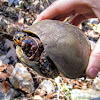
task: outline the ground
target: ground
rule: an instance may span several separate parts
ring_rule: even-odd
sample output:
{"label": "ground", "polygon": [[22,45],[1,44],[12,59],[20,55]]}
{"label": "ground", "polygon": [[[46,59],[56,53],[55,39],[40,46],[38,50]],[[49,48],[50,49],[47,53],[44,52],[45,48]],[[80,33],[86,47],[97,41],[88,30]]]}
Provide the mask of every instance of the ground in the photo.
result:
{"label": "ground", "polygon": [[[0,95],[0,99],[6,100],[4,99],[11,100],[57,100],[59,97],[59,100],[88,100],[94,98],[100,97],[100,72],[95,79],[91,79],[87,78],[86,79],[82,78],[76,79],[70,79],[62,77],[58,77],[54,79],[48,79],[41,76],[37,74],[37,73],[27,66],[22,64],[18,58],[17,57],[15,49],[16,46],[13,41],[13,36],[16,32],[21,30],[22,29],[31,25],[34,21],[39,13],[41,12],[51,4],[54,0],[29,0],[31,1],[25,0],[0,0],[0,50]],[[91,46],[92,50],[100,35],[100,25],[98,19],[94,18],[96,19],[90,19],[84,22],[78,26],[87,36],[91,44]],[[65,22],[66,21],[70,22],[70,20],[73,16],[66,18]]]}

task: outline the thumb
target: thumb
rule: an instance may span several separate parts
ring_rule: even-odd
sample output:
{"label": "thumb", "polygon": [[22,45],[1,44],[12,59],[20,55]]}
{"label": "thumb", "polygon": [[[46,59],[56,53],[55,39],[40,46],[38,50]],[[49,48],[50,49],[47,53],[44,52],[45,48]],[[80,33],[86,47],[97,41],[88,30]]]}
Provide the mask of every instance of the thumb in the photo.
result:
{"label": "thumb", "polygon": [[100,70],[100,38],[97,42],[95,47],[91,53],[88,66],[86,70],[86,73],[88,77],[93,79],[94,78],[95,78]]}

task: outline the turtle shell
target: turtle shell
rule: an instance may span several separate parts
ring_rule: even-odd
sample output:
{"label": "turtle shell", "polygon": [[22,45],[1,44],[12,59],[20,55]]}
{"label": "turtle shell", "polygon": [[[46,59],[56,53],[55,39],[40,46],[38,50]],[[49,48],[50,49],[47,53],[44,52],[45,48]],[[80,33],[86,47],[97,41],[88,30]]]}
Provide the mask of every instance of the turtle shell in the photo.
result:
{"label": "turtle shell", "polygon": [[81,77],[85,74],[85,70],[88,64],[90,53],[90,45],[88,40],[86,36],[80,29],[75,26],[64,22],[53,20],[43,20],[25,29],[22,30],[25,32],[34,34],[38,37],[39,37],[43,44],[44,48],[44,49],[50,58],[56,66],[61,73],[66,77],[71,78],[77,78]]}

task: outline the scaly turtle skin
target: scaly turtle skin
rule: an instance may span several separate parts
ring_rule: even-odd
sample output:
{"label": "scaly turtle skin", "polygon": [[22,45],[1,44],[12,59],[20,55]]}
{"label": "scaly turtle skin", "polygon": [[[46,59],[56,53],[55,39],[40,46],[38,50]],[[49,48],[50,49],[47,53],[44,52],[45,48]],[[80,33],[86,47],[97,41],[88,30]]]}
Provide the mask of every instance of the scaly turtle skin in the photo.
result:
{"label": "scaly turtle skin", "polygon": [[[48,63],[45,64],[45,65],[47,64],[49,63],[49,61],[53,63],[53,67],[52,70],[55,74],[56,71],[53,68],[54,68],[58,71],[64,76],[70,78],[78,78],[84,76],[86,67],[87,67],[89,59],[90,51],[90,45],[88,40],[84,33],[78,28],[77,27],[64,22],[53,20],[44,20],[32,25],[27,28],[22,30],[24,32],[31,35],[33,38],[34,36],[37,38],[41,41],[43,45],[43,49],[46,51],[47,55],[48,56],[43,56],[43,53],[42,56],[45,57],[43,58],[48,60]],[[26,59],[21,51],[19,46],[17,46],[16,51],[17,54],[21,61],[30,66],[36,71],[40,74],[42,74],[42,71],[39,70],[42,69],[42,70],[47,68],[48,70],[48,67],[44,67],[44,69],[41,65],[41,67],[35,66],[35,62],[31,62],[27,59]],[[45,63],[45,60],[42,61],[41,59],[38,61],[42,62],[40,65]],[[50,72],[46,70],[47,74],[48,73]],[[56,75],[58,75],[57,73]],[[51,63],[49,64],[50,65]]]}
{"label": "scaly turtle skin", "polygon": [[19,34],[14,35],[13,39],[15,44],[22,46],[21,45],[23,40],[25,40],[27,36],[27,34],[22,34],[22,32],[17,33]]}

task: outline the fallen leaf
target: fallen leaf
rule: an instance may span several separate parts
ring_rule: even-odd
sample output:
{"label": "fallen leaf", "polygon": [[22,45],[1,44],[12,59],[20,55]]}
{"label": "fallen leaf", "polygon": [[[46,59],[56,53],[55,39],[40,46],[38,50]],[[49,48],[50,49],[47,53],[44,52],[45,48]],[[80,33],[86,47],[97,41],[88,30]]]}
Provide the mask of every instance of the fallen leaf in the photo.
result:
{"label": "fallen leaf", "polygon": [[3,81],[1,87],[1,91],[5,93],[9,94],[10,90],[10,85],[7,81]]}
{"label": "fallen leaf", "polygon": [[36,95],[45,96],[46,95],[46,91],[41,89],[37,89],[34,94]]}
{"label": "fallen leaf", "polygon": [[6,71],[7,73],[7,74],[11,75],[14,69],[14,66],[13,65],[9,65]]}
{"label": "fallen leaf", "polygon": [[48,99],[50,99],[56,95],[57,95],[57,92],[52,92],[50,93],[46,96]]}
{"label": "fallen leaf", "polygon": [[6,65],[1,65],[0,68],[0,72],[1,72],[8,68],[8,64],[4,64]]}
{"label": "fallen leaf", "polygon": [[0,73],[0,79],[5,80],[7,79],[5,78],[9,78],[9,75],[7,73],[1,72]]}

